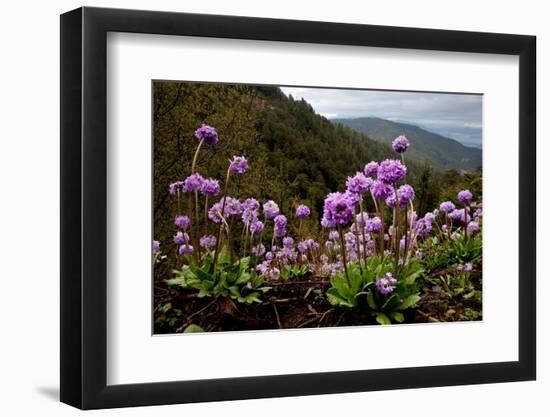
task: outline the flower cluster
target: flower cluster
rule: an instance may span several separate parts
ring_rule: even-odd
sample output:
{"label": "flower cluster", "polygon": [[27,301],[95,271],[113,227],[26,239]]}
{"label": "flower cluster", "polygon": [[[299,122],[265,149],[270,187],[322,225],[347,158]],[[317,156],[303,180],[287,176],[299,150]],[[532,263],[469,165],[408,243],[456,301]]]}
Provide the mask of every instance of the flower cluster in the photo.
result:
{"label": "flower cluster", "polygon": [[387,272],[384,277],[376,277],[376,287],[379,292],[384,295],[391,294],[395,289],[397,284],[397,280],[396,280],[391,272]]}
{"label": "flower cluster", "polygon": [[216,129],[203,123],[199,128],[195,130],[195,137],[203,142],[207,145],[213,145],[217,144],[218,140],[218,134]]}
{"label": "flower cluster", "polygon": [[323,217],[321,224],[325,227],[330,228],[335,227],[344,226],[350,223],[354,217],[354,212],[357,201],[356,197],[352,194],[348,192],[344,193],[336,192],[335,193],[331,193],[325,198]]}
{"label": "flower cluster", "polygon": [[295,212],[296,218],[306,218],[310,216],[311,212],[308,206],[301,204],[303,205],[299,205],[296,209],[296,214]]}
{"label": "flower cluster", "polygon": [[[173,240],[180,255],[193,254],[199,261],[209,254],[214,256],[214,269],[221,247],[229,247],[230,251],[250,257],[256,271],[267,279],[277,279],[291,266],[305,267],[313,274],[333,277],[337,274],[349,275],[347,268],[356,263],[366,268],[368,257],[390,258],[396,269],[375,278],[375,289],[383,296],[388,296],[398,288],[397,265],[405,265],[414,257],[421,257],[422,242],[432,235],[442,239],[458,239],[462,234],[466,237],[481,232],[482,205],[473,201],[474,195],[468,190],[461,190],[453,201],[442,201],[435,210],[417,214],[415,207],[416,190],[405,181],[407,170],[402,154],[411,146],[409,141],[403,134],[392,141],[392,148],[402,158],[368,162],[362,170],[346,178],[344,192],[330,192],[324,200],[320,229],[313,231],[310,227],[314,220],[302,221],[313,217],[311,208],[297,200],[279,206],[274,200],[260,201],[252,197],[240,199],[227,194],[228,184],[233,175],[241,175],[250,171],[248,160],[243,156],[235,156],[229,161],[225,184],[214,178],[205,178],[192,167],[191,174],[183,180],[170,183],[169,193],[176,196],[178,211],[174,219],[176,230]],[[215,146],[219,138],[215,128],[204,124],[195,131],[195,136],[202,142],[197,146],[196,157],[202,143]],[[190,200],[186,208],[192,212],[181,213],[180,193]],[[160,253],[160,242],[153,241],[153,254]],[[294,213],[284,211],[289,206],[294,207]],[[302,233],[303,224],[309,227]],[[217,201],[208,201],[215,196]],[[235,251],[238,242],[240,249]],[[321,230],[324,236],[319,238]]]}
{"label": "flower cluster", "polygon": [[247,172],[248,170],[248,163],[247,159],[243,156],[234,156],[232,161],[230,161],[230,170],[232,173],[239,174],[243,174]]}
{"label": "flower cluster", "polygon": [[189,236],[186,232],[178,231],[174,237],[173,238],[175,244],[179,246],[178,251],[179,255],[185,254],[189,254],[193,253],[194,249],[192,245],[189,244],[190,238]]}
{"label": "flower cluster", "polygon": [[393,140],[392,145],[393,150],[398,153],[403,153],[409,148],[410,144],[410,143],[406,136],[402,135],[399,136]]}

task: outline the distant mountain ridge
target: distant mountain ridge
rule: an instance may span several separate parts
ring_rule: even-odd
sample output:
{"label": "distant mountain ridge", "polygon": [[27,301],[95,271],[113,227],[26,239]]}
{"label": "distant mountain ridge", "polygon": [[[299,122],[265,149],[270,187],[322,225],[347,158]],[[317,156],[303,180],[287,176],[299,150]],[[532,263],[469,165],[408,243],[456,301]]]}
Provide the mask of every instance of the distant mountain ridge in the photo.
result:
{"label": "distant mountain ridge", "polygon": [[389,145],[398,135],[405,135],[412,144],[407,153],[412,158],[422,161],[428,161],[440,169],[455,169],[469,171],[475,170],[482,165],[482,153],[481,149],[465,146],[456,140],[426,130],[416,125],[395,122],[375,117],[364,117],[360,118],[340,119],[331,119],[331,122],[344,125],[367,135],[372,139]]}

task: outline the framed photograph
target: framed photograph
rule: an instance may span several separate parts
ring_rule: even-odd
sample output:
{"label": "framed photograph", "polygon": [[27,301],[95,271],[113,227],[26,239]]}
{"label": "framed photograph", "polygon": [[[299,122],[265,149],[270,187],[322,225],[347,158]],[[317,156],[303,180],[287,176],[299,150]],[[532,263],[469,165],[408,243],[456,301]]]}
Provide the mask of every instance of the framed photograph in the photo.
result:
{"label": "framed photograph", "polygon": [[535,257],[536,238],[535,145],[535,37],[530,36],[240,17],[92,8],[81,8],[61,15],[61,401],[85,409],[534,380],[536,376]]}

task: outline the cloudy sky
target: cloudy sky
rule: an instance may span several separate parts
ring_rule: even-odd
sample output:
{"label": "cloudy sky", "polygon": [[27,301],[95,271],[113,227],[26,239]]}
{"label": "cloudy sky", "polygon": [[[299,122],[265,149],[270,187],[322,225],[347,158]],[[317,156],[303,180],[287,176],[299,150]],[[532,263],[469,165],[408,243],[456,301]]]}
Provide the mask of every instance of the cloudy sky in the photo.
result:
{"label": "cloudy sky", "polygon": [[284,94],[290,94],[296,99],[303,98],[311,104],[317,113],[321,114],[328,118],[352,118],[372,116],[417,125],[425,129],[457,140],[468,146],[481,147],[482,137],[482,95],[403,92],[386,91],[283,87]]}

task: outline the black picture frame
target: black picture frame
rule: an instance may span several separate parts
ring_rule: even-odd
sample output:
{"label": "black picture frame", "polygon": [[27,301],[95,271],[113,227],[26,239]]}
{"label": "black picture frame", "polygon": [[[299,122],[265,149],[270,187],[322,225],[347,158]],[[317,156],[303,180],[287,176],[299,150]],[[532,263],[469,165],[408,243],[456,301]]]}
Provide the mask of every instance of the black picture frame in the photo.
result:
{"label": "black picture frame", "polygon": [[[61,401],[82,409],[106,408],[336,393],[534,380],[536,376],[536,113],[536,38],[532,36],[288,20],[96,8],[84,7],[61,15],[61,355]],[[107,217],[107,181],[106,40],[108,32],[120,32],[328,44],[517,55],[519,59],[519,294],[519,361],[507,362],[350,371],[118,385],[107,386],[107,278],[106,269]]]}

